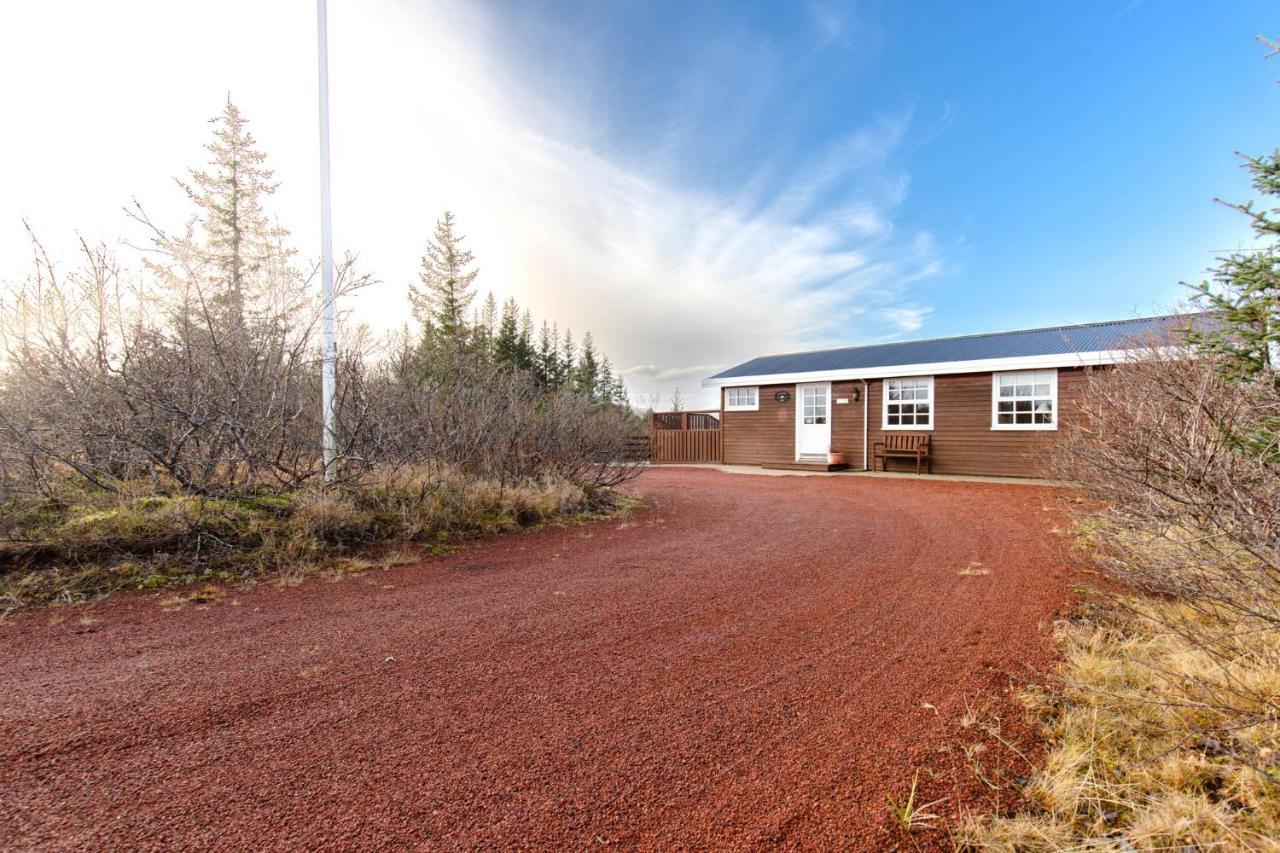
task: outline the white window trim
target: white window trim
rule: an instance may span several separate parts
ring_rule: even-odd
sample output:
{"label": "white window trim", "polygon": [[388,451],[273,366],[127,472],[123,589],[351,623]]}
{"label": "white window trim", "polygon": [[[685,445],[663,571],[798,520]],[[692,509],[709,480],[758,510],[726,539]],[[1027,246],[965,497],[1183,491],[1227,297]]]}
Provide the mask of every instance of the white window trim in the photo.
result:
{"label": "white window trim", "polygon": [[[992,374],[991,428],[994,431],[1054,431],[1058,429],[1059,410],[1058,391],[1058,369],[1047,370],[1035,370],[1009,371],[996,372]],[[1052,422],[1048,424],[998,424],[998,410],[1000,379],[1003,376],[1031,375],[1046,372],[1050,373],[1050,397],[1052,404]]]}
{"label": "white window trim", "polygon": [[[931,431],[935,429],[937,413],[934,376],[900,376],[886,377],[881,383],[882,409],[882,430],[891,431]],[[923,379],[928,380],[929,393],[930,419],[929,425],[925,426],[915,424],[905,425],[888,425],[888,408],[889,404],[888,393],[888,385],[890,381]]]}
{"label": "white window trim", "polygon": [[[724,411],[757,411],[759,408],[759,386],[733,386],[732,389],[727,387],[725,390],[725,399]],[[733,405],[729,404],[729,390],[755,390],[755,403],[746,405],[739,404]]]}

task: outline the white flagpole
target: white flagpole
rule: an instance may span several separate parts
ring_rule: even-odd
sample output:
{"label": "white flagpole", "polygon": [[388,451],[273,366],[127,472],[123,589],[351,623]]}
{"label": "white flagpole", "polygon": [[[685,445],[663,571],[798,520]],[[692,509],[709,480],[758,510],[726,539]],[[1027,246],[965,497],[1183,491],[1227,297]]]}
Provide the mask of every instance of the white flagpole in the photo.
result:
{"label": "white flagpole", "polygon": [[331,482],[335,474],[334,468],[337,452],[337,441],[334,406],[336,366],[335,322],[330,174],[329,118],[326,0],[317,0],[318,38],[320,166],[322,296],[323,304],[322,334],[323,338],[322,371],[323,461],[325,483]]}

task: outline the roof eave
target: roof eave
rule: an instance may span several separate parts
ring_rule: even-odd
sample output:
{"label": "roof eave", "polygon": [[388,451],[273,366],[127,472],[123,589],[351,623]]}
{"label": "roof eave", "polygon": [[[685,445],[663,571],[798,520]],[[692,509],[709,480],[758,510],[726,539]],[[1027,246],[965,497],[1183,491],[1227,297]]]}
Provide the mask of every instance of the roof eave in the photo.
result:
{"label": "roof eave", "polygon": [[723,377],[718,376],[702,379],[703,388],[869,379],[896,377],[1072,367],[1083,367],[1113,364],[1132,359],[1143,353],[1161,353],[1177,351],[1182,347],[1133,348],[1084,352],[895,365],[867,368]]}

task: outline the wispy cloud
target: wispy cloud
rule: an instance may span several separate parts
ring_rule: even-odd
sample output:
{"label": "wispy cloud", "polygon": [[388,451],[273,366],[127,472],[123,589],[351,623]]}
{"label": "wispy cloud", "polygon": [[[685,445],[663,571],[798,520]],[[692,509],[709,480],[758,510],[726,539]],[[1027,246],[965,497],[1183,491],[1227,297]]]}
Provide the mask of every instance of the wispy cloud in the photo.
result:
{"label": "wispy cloud", "polygon": [[[910,178],[894,160],[913,128],[911,111],[871,116],[804,163],[763,157],[742,189],[726,191],[668,177],[673,171],[611,158],[567,135],[552,136],[545,120],[558,93],[495,88],[492,81],[517,79],[519,73],[489,66],[502,60],[485,52],[484,22],[415,17],[406,39],[413,44],[446,40],[456,49],[429,76],[452,81],[447,92],[433,92],[433,101],[406,109],[398,94],[383,104],[362,82],[357,127],[375,127],[393,154],[362,165],[359,186],[347,185],[349,206],[372,209],[385,201],[388,184],[431,201],[406,227],[383,222],[400,248],[426,233],[426,218],[444,205],[456,207],[482,264],[480,285],[515,295],[540,315],[556,318],[580,331],[589,327],[641,397],[679,382],[689,392],[703,375],[762,352],[821,346],[919,329],[929,310],[911,293],[912,285],[941,271],[941,253],[928,233],[903,233],[894,220],[909,194]],[[379,43],[397,67],[377,69],[378,77],[423,78],[421,51],[386,44],[381,33],[361,35]],[[591,118],[562,103],[555,128],[589,128]],[[373,300],[370,315],[397,316],[389,301]],[[675,146],[664,157],[695,156]],[[368,139],[348,143],[354,148],[374,145]]]}
{"label": "wispy cloud", "polygon": [[[518,298],[538,315],[594,334],[641,399],[679,383],[691,405],[698,378],[758,353],[848,343],[917,329],[928,313],[914,286],[942,270],[943,257],[931,236],[899,225],[911,182],[899,155],[911,142],[915,120],[910,108],[853,121],[827,146],[798,157],[790,147],[736,146],[765,126],[788,120],[764,94],[776,94],[789,60],[775,44],[736,32],[700,51],[707,66],[694,69],[645,145],[607,144],[625,129],[600,126],[598,105],[611,94],[582,86],[594,68],[532,77],[496,35],[508,22],[472,3],[340,5],[330,10],[335,226],[339,245],[357,250],[384,284],[360,295],[355,315],[378,328],[404,323],[406,288],[436,215],[454,208],[480,262],[479,287]],[[218,64],[235,35],[224,27],[204,43],[198,26],[183,50],[199,79],[200,108],[191,106],[190,79],[165,96],[201,118],[213,113],[227,87],[242,101],[281,181],[281,218],[311,254],[315,227],[312,43],[304,31],[311,21],[281,8],[264,21],[263,48],[232,66]],[[117,87],[110,118],[125,136],[163,142],[167,165],[160,169],[142,148],[112,163],[111,183],[77,178],[75,218],[48,226],[113,234],[119,222],[102,227],[83,214],[86,199],[96,190],[111,217],[142,182],[144,201],[157,202],[145,191],[199,156],[200,120],[158,113],[143,89],[110,78],[112,52],[143,53],[159,34],[120,32],[100,45],[88,37],[76,48],[105,71],[99,88]],[[831,40],[864,38],[846,12],[815,3],[810,61]],[[75,116],[50,109],[31,119],[74,136]],[[705,168],[728,159],[732,145],[737,180],[709,180]],[[13,157],[52,176],[62,167],[23,149]],[[708,125],[707,109],[724,105]]]}

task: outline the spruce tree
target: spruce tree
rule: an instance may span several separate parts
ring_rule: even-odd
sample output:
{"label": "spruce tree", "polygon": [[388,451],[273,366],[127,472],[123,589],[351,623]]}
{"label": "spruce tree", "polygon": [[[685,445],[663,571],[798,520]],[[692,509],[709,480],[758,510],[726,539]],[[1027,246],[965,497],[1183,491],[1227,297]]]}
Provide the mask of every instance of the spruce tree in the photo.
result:
{"label": "spruce tree", "polygon": [[474,258],[471,252],[462,247],[463,236],[455,233],[455,220],[452,212],[446,211],[437,223],[433,239],[427,243],[426,254],[422,257],[418,282],[410,285],[410,298],[414,313],[426,332],[437,336],[445,343],[460,349],[465,343],[468,333],[466,319],[468,310],[474,298],[473,283],[479,271],[471,268]]}
{"label": "spruce tree", "polygon": [[615,378],[611,362],[606,354],[601,359],[594,391],[592,396],[596,401],[607,404],[612,404],[615,391]]}
{"label": "spruce tree", "polygon": [[542,384],[549,387],[556,387],[559,370],[558,335],[556,328],[544,321],[540,328],[537,351],[535,362],[535,373]]}
{"label": "spruce tree", "polygon": [[610,402],[617,406],[624,408],[630,408],[630,397],[625,383],[620,370],[615,374],[615,378],[610,399]]}
{"label": "spruce tree", "polygon": [[595,399],[599,375],[599,363],[592,336],[589,330],[584,336],[580,352],[575,365],[572,384],[572,391],[590,399]]}
{"label": "spruce tree", "polygon": [[567,327],[561,344],[560,365],[554,387],[571,390],[577,365],[577,351],[571,329]]}
{"label": "spruce tree", "polygon": [[202,233],[174,239],[164,234],[157,238],[158,247],[177,262],[178,268],[165,268],[164,273],[175,278],[197,275],[205,292],[205,300],[214,323],[230,333],[243,329],[246,319],[246,306],[262,293],[265,279],[287,262],[293,253],[283,247],[287,232],[269,221],[262,204],[277,188],[272,171],[264,166],[266,154],[258,150],[246,120],[228,96],[221,115],[211,120],[214,138],[206,147],[212,156],[207,170],[190,170],[190,182],[178,182],[199,210],[197,222]]}
{"label": "spruce tree", "polygon": [[484,356],[493,357],[494,339],[497,331],[498,315],[498,306],[492,291],[487,292],[478,316],[476,326],[476,336],[480,351]]}
{"label": "spruce tree", "polygon": [[497,333],[494,340],[494,357],[499,363],[513,367],[520,367],[520,349],[519,310],[514,298],[508,298],[503,305]]}
{"label": "spruce tree", "polygon": [[[1236,253],[1221,259],[1218,267],[1211,271],[1211,279],[1197,286],[1196,300],[1216,317],[1218,325],[1208,328],[1193,328],[1191,334],[1194,342],[1222,356],[1225,373],[1234,381],[1249,381],[1261,377],[1280,384],[1280,218],[1280,207],[1255,207],[1253,202],[1227,205],[1247,216],[1257,237],[1269,243],[1257,251]],[[1255,190],[1266,199],[1280,199],[1280,150],[1263,157],[1243,157]]]}
{"label": "spruce tree", "polygon": [[534,341],[534,325],[531,312],[526,308],[521,317],[519,325],[519,331],[516,350],[516,363],[521,369],[533,371],[535,367],[536,353]]}

